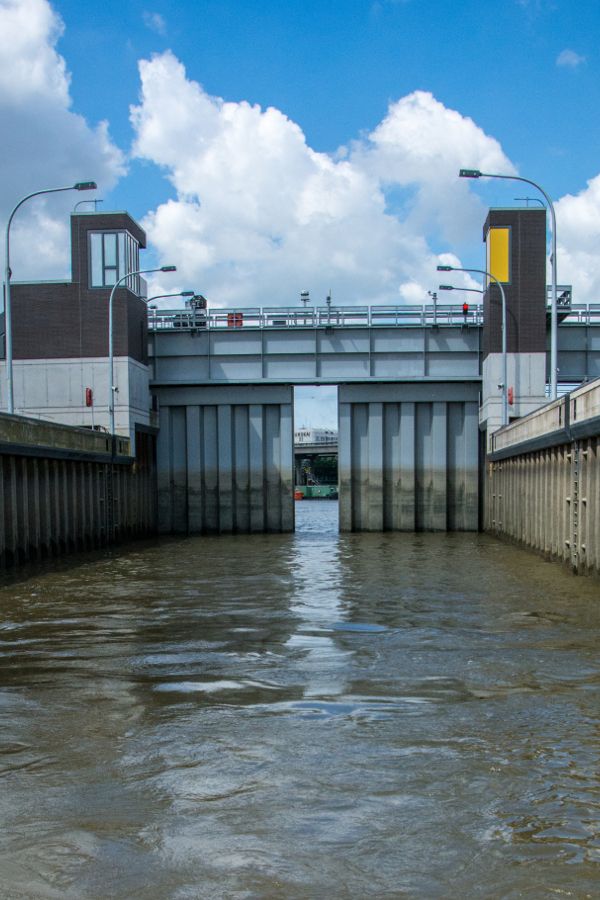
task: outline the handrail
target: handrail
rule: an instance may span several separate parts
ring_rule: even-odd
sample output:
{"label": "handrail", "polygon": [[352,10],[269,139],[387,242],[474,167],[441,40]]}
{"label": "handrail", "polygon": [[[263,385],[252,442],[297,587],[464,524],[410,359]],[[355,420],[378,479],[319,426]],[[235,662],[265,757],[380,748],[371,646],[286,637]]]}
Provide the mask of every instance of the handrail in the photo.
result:
{"label": "handrail", "polygon": [[[148,324],[151,331],[177,330],[220,329],[235,330],[253,328],[279,329],[314,328],[324,329],[340,327],[388,327],[481,326],[483,322],[483,305],[471,304],[466,316],[461,305],[453,304],[394,305],[311,307],[239,307],[223,309],[216,308],[206,311],[188,309],[148,309]],[[600,325],[600,303],[573,304],[561,313],[560,327],[572,325]]]}
{"label": "handrail", "polygon": [[237,308],[202,310],[180,309],[148,309],[148,323],[150,331],[214,329],[281,328],[287,329],[304,328],[333,329],[337,327],[384,327],[481,326],[483,318],[483,306],[471,305],[466,315],[462,305],[450,304],[428,305],[399,305],[312,307],[301,308],[295,307]]}

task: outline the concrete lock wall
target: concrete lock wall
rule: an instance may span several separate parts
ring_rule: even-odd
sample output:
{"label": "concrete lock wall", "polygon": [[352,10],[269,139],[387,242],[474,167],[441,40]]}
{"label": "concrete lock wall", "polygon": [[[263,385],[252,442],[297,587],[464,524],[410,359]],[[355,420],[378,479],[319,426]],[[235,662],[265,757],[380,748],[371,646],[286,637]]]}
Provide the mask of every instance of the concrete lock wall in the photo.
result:
{"label": "concrete lock wall", "polygon": [[81,550],[86,550],[153,533],[156,527],[155,475],[153,462],[139,464],[128,456],[129,440],[119,438],[115,461],[111,456],[110,438],[106,435],[15,416],[0,415],[0,568]]}
{"label": "concrete lock wall", "polygon": [[485,496],[485,529],[497,535],[506,537],[569,565],[574,571],[600,573],[600,380],[581,388],[501,430],[493,436],[493,451],[487,461]]}
{"label": "concrete lock wall", "polygon": [[478,385],[468,383],[341,385],[339,389],[339,439],[340,529],[344,531],[471,531],[479,528],[479,476]]}
{"label": "concrete lock wall", "polygon": [[157,389],[161,424],[158,441],[158,490],[159,530],[164,533],[221,533],[288,532],[294,529],[293,483],[293,422],[292,387],[280,386],[183,387]]}

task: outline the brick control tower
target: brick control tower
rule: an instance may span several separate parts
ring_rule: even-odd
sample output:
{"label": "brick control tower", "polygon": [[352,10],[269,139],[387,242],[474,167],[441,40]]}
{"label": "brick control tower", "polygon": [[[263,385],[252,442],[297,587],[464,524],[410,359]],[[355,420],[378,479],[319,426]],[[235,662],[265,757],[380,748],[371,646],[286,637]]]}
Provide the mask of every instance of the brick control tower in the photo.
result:
{"label": "brick control tower", "polygon": [[[146,245],[146,234],[137,222],[125,212],[71,214],[71,281],[12,282],[13,311],[12,316],[15,410],[18,414],[76,426],[108,430],[109,422],[108,318],[109,297],[116,280],[140,269],[139,255]],[[116,432],[135,441],[136,432],[153,433],[147,350],[147,315],[144,281],[133,274],[115,292],[114,315],[114,377],[117,388],[115,408]],[[0,399],[4,408],[6,388],[4,366],[0,363]]]}
{"label": "brick control tower", "polygon": [[[505,293],[507,310],[507,355],[509,419],[524,416],[545,403],[547,327],[546,320],[546,210],[541,208],[491,208],[483,228],[483,239],[486,246],[486,269],[501,282]],[[482,339],[482,399],[480,411],[480,427],[490,434],[502,426],[502,305],[499,287],[490,280],[484,295],[484,325]]]}

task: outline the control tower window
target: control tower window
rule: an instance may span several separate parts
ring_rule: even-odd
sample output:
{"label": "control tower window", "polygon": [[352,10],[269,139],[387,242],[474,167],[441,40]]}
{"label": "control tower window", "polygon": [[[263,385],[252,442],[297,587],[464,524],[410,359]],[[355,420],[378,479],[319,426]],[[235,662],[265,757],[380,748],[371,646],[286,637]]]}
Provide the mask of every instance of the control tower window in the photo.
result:
{"label": "control tower window", "polygon": [[[125,275],[139,270],[139,244],[127,231],[113,232],[105,232],[90,232],[89,236],[90,278],[90,286],[100,288],[111,287]],[[135,276],[124,283],[134,292],[139,294],[139,278]]]}

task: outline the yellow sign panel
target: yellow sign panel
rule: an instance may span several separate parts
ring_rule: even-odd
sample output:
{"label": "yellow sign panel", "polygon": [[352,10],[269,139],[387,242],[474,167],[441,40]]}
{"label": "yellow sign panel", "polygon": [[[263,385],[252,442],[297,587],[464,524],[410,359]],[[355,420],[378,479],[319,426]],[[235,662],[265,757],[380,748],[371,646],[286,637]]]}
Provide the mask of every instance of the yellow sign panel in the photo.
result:
{"label": "yellow sign panel", "polygon": [[493,275],[501,282],[505,283],[510,281],[510,228],[494,226],[489,228],[487,235],[487,271]]}

